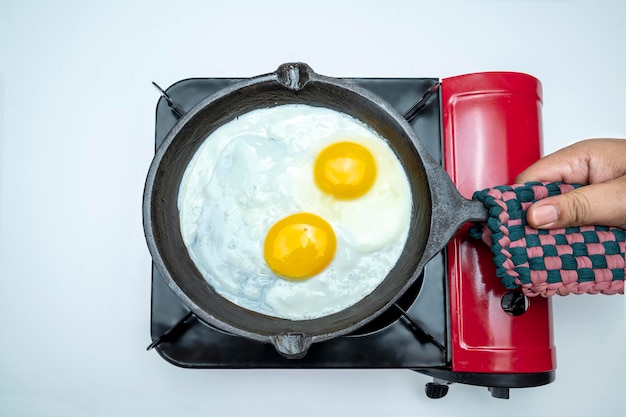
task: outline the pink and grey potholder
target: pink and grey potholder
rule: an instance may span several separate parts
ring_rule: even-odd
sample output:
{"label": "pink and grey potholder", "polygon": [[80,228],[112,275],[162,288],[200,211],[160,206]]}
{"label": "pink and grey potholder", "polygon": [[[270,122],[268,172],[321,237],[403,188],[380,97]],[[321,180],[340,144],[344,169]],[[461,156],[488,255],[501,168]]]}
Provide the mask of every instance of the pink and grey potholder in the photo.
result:
{"label": "pink and grey potholder", "polygon": [[526,212],[532,203],[543,198],[568,192],[580,186],[567,184],[530,182],[511,186],[498,186],[474,193],[473,199],[482,201],[489,209],[489,219],[486,223],[476,224],[469,229],[472,237],[481,239],[490,246],[498,277],[506,288],[520,288],[528,296],[545,296],[589,293],[594,294],[624,294],[626,231],[618,227],[588,226],[549,230],[534,229],[527,224]]}

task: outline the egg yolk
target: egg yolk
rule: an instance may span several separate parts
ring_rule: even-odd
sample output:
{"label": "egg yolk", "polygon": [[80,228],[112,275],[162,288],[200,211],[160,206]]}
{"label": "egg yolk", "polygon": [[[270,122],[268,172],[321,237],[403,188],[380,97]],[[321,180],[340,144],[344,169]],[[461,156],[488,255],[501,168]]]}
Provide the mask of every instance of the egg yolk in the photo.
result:
{"label": "egg yolk", "polygon": [[376,163],[372,154],[365,146],[352,142],[338,142],[327,147],[320,152],[314,164],[314,176],[317,186],[323,191],[339,199],[348,200],[360,197],[367,193],[374,183],[376,176]]}
{"label": "egg yolk", "polygon": [[305,280],[323,271],[333,259],[336,251],[336,236],[331,226],[322,218],[314,214],[302,212],[285,217],[272,226],[266,236],[264,244],[264,257],[270,269],[279,275],[289,280]]}

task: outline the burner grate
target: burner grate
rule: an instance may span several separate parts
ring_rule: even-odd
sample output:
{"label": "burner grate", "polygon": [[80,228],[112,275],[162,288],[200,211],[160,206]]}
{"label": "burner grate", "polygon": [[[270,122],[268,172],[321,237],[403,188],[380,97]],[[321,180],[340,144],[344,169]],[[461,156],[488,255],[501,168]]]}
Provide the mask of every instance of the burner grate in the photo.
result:
{"label": "burner grate", "polygon": [[[148,349],[155,348],[163,358],[178,366],[194,368],[421,368],[445,367],[450,361],[447,349],[447,300],[443,257],[440,253],[426,266],[422,279],[397,302],[395,306],[354,334],[313,344],[304,358],[297,360],[286,359],[277,353],[273,346],[226,333],[197,319],[182,303],[161,277],[159,272],[153,265],[152,288],[151,334],[153,340]],[[371,91],[386,100],[407,119],[432,157],[441,162],[440,84],[438,79],[420,78],[416,79],[344,79]],[[153,83],[162,96],[158,103],[156,113],[155,146],[159,147],[170,130],[186,112],[206,97],[241,80],[233,78],[184,79],[165,90]]]}

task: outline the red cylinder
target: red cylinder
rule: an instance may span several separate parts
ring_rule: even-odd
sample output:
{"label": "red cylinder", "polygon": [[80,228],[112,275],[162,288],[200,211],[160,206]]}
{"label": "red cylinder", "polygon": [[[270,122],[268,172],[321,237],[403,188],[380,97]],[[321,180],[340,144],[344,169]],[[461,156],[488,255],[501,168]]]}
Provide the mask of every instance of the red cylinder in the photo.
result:
{"label": "red cylinder", "polygon": [[[498,185],[512,184],[519,173],[541,156],[541,109],[542,93],[540,81],[526,74],[505,72],[491,72],[462,75],[442,80],[443,147],[445,168],[463,195],[470,198],[474,191]],[[536,297],[528,300],[527,310],[517,317],[509,314],[502,308],[502,297],[507,291],[499,281],[489,248],[481,242],[469,238],[466,226],[456,235],[447,248],[450,306],[450,332],[452,371],[479,373],[534,373],[552,371],[556,366],[556,357],[553,343],[551,305],[550,299]]]}

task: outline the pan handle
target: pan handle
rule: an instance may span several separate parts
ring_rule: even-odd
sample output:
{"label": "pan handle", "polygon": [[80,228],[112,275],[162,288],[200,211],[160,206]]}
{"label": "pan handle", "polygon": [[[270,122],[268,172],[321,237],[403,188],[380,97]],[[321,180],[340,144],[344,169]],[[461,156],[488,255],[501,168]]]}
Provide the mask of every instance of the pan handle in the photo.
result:
{"label": "pan handle", "polygon": [[422,262],[424,264],[442,250],[454,236],[465,222],[486,222],[489,216],[488,210],[482,202],[467,199],[461,195],[443,167],[427,156],[423,160],[429,181],[432,201],[431,229],[429,238]]}

